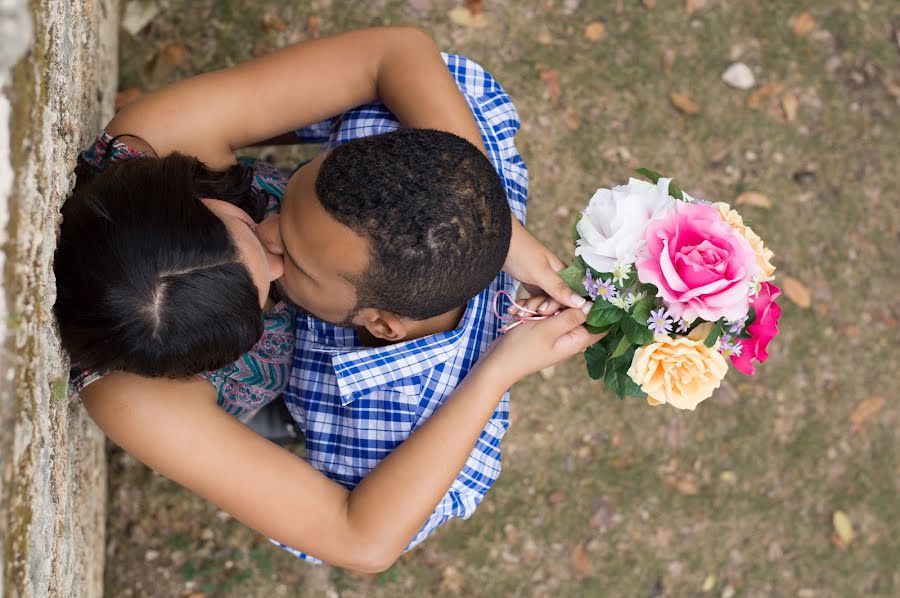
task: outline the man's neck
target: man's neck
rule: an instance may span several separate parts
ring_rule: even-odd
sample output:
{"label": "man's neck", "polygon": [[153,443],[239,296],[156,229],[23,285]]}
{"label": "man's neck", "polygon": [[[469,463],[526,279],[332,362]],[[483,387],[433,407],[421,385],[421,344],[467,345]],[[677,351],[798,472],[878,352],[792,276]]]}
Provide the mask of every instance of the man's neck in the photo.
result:
{"label": "man's neck", "polygon": [[405,336],[395,341],[391,341],[374,336],[364,327],[355,327],[357,335],[366,347],[381,347],[408,341],[453,330],[458,326],[465,312],[466,306],[461,306],[443,314],[424,320],[412,322]]}

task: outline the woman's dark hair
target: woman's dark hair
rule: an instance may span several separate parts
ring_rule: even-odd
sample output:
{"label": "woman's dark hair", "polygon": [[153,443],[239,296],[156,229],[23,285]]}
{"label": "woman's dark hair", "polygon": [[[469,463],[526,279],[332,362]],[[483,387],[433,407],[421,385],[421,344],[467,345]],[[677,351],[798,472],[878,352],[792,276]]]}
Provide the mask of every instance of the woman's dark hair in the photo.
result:
{"label": "woman's dark hair", "polygon": [[97,173],[83,162],[76,170],[76,189],[61,208],[63,217],[54,264],[58,297],[54,308],[63,345],[77,366],[94,371],[124,371],[150,377],[185,378],[230,364],[255,344],[264,331],[259,293],[225,224],[199,200],[206,198],[222,199],[243,208],[257,221],[263,216],[264,198],[251,189],[252,172],[239,164],[224,171],[212,171],[197,159],[176,153],[161,158],[145,157],[124,160]]}

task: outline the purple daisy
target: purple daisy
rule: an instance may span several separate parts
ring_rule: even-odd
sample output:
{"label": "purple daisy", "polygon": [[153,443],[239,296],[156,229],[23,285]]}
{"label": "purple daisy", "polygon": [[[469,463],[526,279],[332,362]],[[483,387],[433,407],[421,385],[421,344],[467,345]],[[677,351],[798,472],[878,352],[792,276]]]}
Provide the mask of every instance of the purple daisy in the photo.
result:
{"label": "purple daisy", "polygon": [[666,309],[662,307],[651,312],[647,322],[650,329],[655,334],[662,334],[671,332],[673,321],[670,315]]}

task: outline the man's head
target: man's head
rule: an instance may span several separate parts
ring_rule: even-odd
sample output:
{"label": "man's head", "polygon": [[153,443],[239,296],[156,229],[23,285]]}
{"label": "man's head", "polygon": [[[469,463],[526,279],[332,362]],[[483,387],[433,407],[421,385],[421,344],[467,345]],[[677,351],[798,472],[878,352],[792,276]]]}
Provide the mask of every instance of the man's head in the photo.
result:
{"label": "man's head", "polygon": [[[283,245],[285,273],[280,283],[290,299],[317,317],[331,322],[367,327],[376,337],[400,341],[404,321],[420,321],[438,316],[461,306],[482,290],[499,274],[510,246],[511,216],[503,185],[487,158],[475,146],[452,134],[430,130],[402,129],[390,133],[356,140],[339,147],[303,166],[288,182],[279,228]],[[269,222],[260,235],[271,249],[274,223]]]}

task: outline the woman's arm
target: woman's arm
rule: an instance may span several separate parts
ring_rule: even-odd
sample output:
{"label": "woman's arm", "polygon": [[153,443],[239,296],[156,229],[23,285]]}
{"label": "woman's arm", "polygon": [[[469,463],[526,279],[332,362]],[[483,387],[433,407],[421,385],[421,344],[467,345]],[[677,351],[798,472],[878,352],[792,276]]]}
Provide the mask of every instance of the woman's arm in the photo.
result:
{"label": "woman's arm", "polygon": [[87,387],[81,396],[94,420],[111,439],[148,466],[201,495],[252,528],[283,543],[339,566],[373,572],[390,567],[425,521],[458,474],[506,388],[521,377],[581,351],[600,337],[588,335],[581,325],[585,317],[581,310],[571,310],[543,321],[522,325],[494,344],[447,401],[427,422],[380,464],[351,492],[326,478],[298,457],[262,438],[216,407],[213,389],[204,381],[149,380],[128,374],[114,374]]}
{"label": "woman's arm", "polygon": [[194,155],[214,168],[233,163],[233,150],[339,114],[354,107],[380,99],[405,126],[445,130],[461,136],[483,149],[481,138],[469,108],[440,55],[439,49],[426,33],[415,27],[389,27],[359,30],[295,45],[231,68],[192,77],[149,94],[124,108],[106,127],[110,135],[129,134],[143,138],[160,156],[176,151]]}

